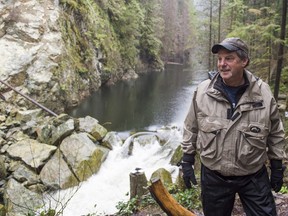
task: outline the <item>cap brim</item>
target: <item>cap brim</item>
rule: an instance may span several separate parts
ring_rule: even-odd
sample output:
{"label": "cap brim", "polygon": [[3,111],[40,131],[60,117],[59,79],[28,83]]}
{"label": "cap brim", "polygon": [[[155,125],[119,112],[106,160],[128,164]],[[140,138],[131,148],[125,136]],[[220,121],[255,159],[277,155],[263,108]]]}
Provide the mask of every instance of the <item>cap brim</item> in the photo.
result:
{"label": "cap brim", "polygon": [[219,44],[215,44],[212,48],[212,50],[211,48],[213,54],[214,54],[218,53],[221,48],[227,49],[227,50],[231,51],[235,51],[239,49],[239,48],[234,46],[230,44],[225,43],[221,43]]}

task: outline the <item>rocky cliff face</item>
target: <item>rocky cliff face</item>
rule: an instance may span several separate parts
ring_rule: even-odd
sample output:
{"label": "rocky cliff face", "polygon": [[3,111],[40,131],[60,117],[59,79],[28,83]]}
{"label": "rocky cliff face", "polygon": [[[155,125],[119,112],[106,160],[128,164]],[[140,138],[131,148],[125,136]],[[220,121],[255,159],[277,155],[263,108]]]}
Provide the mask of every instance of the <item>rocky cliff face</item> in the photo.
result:
{"label": "rocky cliff face", "polygon": [[[89,94],[90,89],[98,89],[101,83],[98,69],[102,66],[95,57],[93,64],[89,66],[93,73],[93,78],[91,79],[90,74],[82,76],[71,69],[68,61],[63,68],[63,60],[67,59],[67,49],[63,40],[60,23],[63,18],[62,13],[57,1],[49,0],[42,1],[32,0],[5,0],[0,2],[0,12],[1,16],[0,21],[0,79],[15,87],[20,91],[29,95],[41,103],[58,112],[63,111],[64,107],[71,106]],[[0,90],[6,99],[28,107],[32,104],[22,99],[2,84]],[[93,80],[92,84],[88,80]]]}
{"label": "rocky cliff face", "polygon": [[[165,28],[169,35],[169,40],[161,37],[163,29],[159,27],[160,19],[158,13],[164,7],[164,12],[169,18],[171,13],[158,1],[154,4],[135,1],[126,1],[112,2],[102,0],[98,1],[88,0],[84,1],[76,0],[67,1],[61,0],[1,0],[0,7],[0,79],[6,82],[57,113],[63,112],[66,108],[77,105],[83,99],[98,89],[105,82],[112,83],[117,80],[124,79],[136,78],[138,72],[142,71],[163,69],[163,63],[160,57],[160,48],[163,41],[163,47],[168,47],[173,38],[179,38],[178,34],[172,34],[169,27],[171,23]],[[0,91],[7,100],[30,109],[32,104],[4,85],[0,84]],[[177,49],[167,48],[163,55],[171,50],[179,56],[184,54],[184,47]],[[187,20],[187,10],[176,20]],[[186,44],[178,41],[171,44]],[[182,9],[174,6],[175,11]],[[167,1],[162,1],[165,6]]]}

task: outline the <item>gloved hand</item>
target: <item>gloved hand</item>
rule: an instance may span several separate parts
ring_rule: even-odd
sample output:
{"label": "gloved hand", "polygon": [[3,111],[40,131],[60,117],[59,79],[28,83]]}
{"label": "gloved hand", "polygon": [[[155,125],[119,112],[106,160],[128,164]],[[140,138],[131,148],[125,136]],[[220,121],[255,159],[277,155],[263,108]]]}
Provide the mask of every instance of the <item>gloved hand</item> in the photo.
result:
{"label": "gloved hand", "polygon": [[183,159],[181,164],[182,166],[183,178],[185,185],[187,188],[191,188],[192,187],[191,182],[195,185],[197,185],[197,183],[195,175],[193,166],[194,166],[195,161],[194,156],[196,155],[192,155],[186,154],[184,152]]}
{"label": "gloved hand", "polygon": [[272,188],[275,192],[279,192],[280,191],[283,184],[283,180],[284,170],[287,168],[283,165],[281,160],[270,160],[271,169],[271,173],[270,182]]}

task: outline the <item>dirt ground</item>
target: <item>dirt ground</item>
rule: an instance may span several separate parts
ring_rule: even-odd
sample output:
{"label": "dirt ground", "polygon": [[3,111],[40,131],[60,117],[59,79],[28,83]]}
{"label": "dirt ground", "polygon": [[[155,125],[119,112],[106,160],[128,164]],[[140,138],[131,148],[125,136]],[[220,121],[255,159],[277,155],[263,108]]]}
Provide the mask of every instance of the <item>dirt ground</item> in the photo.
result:
{"label": "dirt ground", "polygon": [[[278,194],[274,193],[275,200],[277,209],[278,216],[287,216],[288,214],[288,194]],[[156,206],[150,206],[146,208],[137,213],[133,214],[133,216],[166,216],[166,213],[161,210],[162,209]],[[232,216],[245,216],[241,203],[239,199],[236,199],[233,211]],[[198,216],[204,216],[202,212],[193,212]]]}

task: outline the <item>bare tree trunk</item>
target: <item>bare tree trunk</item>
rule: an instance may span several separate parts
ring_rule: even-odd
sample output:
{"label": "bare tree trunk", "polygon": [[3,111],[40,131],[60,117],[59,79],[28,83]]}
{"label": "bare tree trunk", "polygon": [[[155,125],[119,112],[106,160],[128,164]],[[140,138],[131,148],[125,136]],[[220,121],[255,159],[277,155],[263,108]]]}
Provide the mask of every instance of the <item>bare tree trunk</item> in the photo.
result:
{"label": "bare tree trunk", "polygon": [[136,171],[138,172],[130,173],[130,199],[137,197],[140,199],[142,198],[140,197],[148,192],[147,185],[147,180],[144,172],[140,172]]}
{"label": "bare tree trunk", "polygon": [[210,51],[212,44],[212,25],[213,19],[212,15],[213,17],[213,12],[212,8],[213,4],[212,5],[212,0],[210,0],[210,18],[209,23],[210,21],[209,28],[209,46],[208,53],[209,53],[208,57],[209,65],[208,63],[209,67],[209,70],[211,70],[213,66],[212,55],[211,51]]}
{"label": "bare tree trunk", "polygon": [[287,11],[287,0],[282,0],[282,18],[281,29],[281,33],[280,38],[282,42],[279,44],[278,56],[277,63],[277,67],[275,83],[274,92],[274,96],[276,100],[277,101],[278,101],[279,87],[280,80],[282,67],[284,50],[285,32],[286,23]]}
{"label": "bare tree trunk", "polygon": [[221,38],[221,20],[222,6],[222,0],[219,0],[219,7],[218,22],[218,42],[220,42]]}

